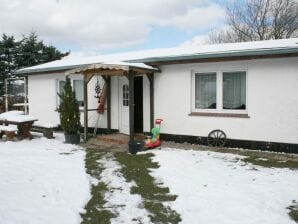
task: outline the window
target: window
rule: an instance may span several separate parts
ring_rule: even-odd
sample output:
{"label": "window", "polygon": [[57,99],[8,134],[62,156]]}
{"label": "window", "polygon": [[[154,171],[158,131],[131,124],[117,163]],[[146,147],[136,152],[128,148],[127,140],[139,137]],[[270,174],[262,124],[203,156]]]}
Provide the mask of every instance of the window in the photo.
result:
{"label": "window", "polygon": [[238,71],[229,71],[207,72],[197,72],[192,75],[192,112],[205,113],[232,113],[236,114],[243,113],[247,113],[247,72],[242,70]]}
{"label": "window", "polygon": [[241,110],[245,110],[246,108],[246,72],[223,72],[223,109]]}
{"label": "window", "polygon": [[123,84],[123,106],[129,106],[129,86],[125,84],[124,86]]}
{"label": "window", "polygon": [[73,83],[73,89],[75,93],[76,98],[79,104],[79,106],[83,107],[84,105],[83,87],[83,80],[74,80]]}
{"label": "window", "polygon": [[216,109],[216,73],[197,73],[195,76],[195,108],[198,109]]}
{"label": "window", "polygon": [[[58,80],[57,83],[58,89],[58,93],[61,94],[63,93],[64,89],[64,88],[66,81],[60,80]],[[61,100],[59,96],[57,94],[57,107],[59,107]]]}
{"label": "window", "polygon": [[58,83],[59,88],[58,86],[59,89],[59,94],[62,94],[64,90],[64,88],[66,81],[59,80]]}

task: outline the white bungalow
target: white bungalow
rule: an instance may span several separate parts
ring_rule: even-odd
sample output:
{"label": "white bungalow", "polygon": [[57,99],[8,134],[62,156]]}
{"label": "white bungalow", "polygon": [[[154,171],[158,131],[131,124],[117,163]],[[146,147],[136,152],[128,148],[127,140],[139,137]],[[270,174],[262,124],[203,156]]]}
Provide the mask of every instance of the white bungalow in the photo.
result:
{"label": "white bungalow", "polygon": [[[206,144],[209,133],[214,130],[222,130],[226,135],[227,139],[226,146],[298,153],[298,39],[287,39],[253,42],[199,46],[188,48],[182,47],[141,51],[84,58],[75,58],[67,57],[61,60],[23,69],[17,71],[17,75],[25,75],[28,79],[28,96],[30,113],[42,121],[55,123],[59,123],[59,116],[56,109],[59,104],[57,95],[64,83],[66,73],[70,75],[76,95],[82,107],[82,122],[87,132],[87,127],[95,127],[99,117],[99,129],[104,132],[109,129],[128,134],[133,138],[135,132],[149,132],[155,118],[161,118],[165,121],[162,126],[162,138],[168,140]],[[99,115],[96,111],[98,104],[94,89],[98,81],[102,88],[105,81],[107,85],[106,113]]]}

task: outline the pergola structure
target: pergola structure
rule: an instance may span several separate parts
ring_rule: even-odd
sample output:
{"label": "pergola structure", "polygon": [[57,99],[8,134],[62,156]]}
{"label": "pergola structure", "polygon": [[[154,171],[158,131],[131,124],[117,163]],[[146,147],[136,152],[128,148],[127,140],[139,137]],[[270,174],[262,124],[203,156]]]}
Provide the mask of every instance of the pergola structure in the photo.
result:
{"label": "pergola structure", "polygon": [[150,127],[152,128],[154,124],[154,73],[159,72],[159,69],[147,65],[142,63],[132,63],[118,62],[116,63],[98,63],[86,65],[66,72],[66,75],[77,74],[83,75],[84,85],[83,89],[84,93],[84,140],[87,141],[88,135],[88,84],[93,76],[102,76],[106,83],[107,93],[107,128],[111,130],[111,76],[124,76],[128,79],[129,83],[129,136],[130,141],[134,141],[134,81],[134,77],[138,75],[147,75],[150,83]]}

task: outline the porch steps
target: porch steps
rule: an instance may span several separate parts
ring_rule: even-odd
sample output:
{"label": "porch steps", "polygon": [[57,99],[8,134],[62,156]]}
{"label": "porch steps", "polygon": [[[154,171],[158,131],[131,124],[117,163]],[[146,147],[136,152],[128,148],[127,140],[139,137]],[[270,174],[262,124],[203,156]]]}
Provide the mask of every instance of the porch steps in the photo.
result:
{"label": "porch steps", "polygon": [[[129,140],[129,136],[121,133],[112,133],[114,134],[104,135],[99,136],[96,138],[100,141],[115,143],[120,144],[128,144]],[[146,136],[142,134],[135,134],[135,139],[136,141],[140,141],[145,140]]]}
{"label": "porch steps", "polygon": [[97,136],[97,139],[100,141],[113,143],[122,144],[128,144],[129,138],[130,137],[124,134],[118,133],[113,133],[113,134]]}
{"label": "porch steps", "polygon": [[[85,147],[92,150],[97,150],[105,152],[127,152],[128,148],[129,136],[124,134],[118,133],[113,133],[113,134],[97,136],[97,137],[89,139],[89,140],[84,147]],[[135,136],[135,140],[141,141],[145,139],[146,138],[144,135],[140,134],[136,134]]]}

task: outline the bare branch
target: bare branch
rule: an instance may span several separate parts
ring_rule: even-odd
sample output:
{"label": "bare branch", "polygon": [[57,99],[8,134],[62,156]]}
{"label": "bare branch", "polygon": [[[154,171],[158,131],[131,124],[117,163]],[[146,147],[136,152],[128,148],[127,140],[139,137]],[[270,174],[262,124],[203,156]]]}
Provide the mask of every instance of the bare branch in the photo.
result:
{"label": "bare branch", "polygon": [[298,35],[298,0],[245,0],[243,1],[235,1],[227,7],[227,13],[229,29],[225,31],[213,31],[209,36],[210,42],[235,42],[274,39],[290,38]]}

